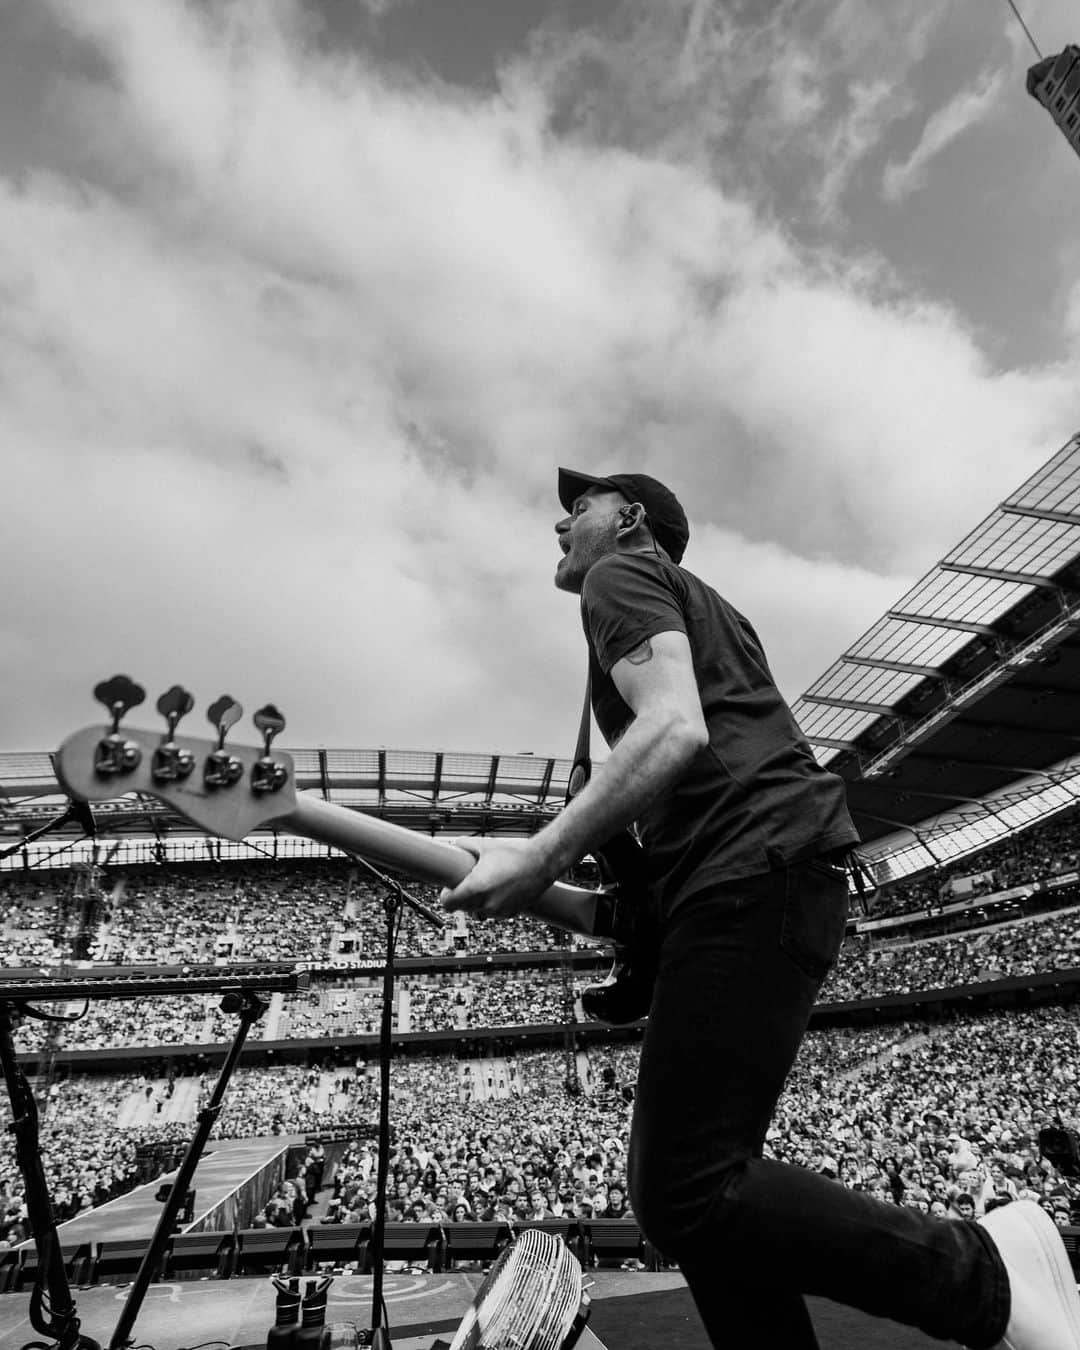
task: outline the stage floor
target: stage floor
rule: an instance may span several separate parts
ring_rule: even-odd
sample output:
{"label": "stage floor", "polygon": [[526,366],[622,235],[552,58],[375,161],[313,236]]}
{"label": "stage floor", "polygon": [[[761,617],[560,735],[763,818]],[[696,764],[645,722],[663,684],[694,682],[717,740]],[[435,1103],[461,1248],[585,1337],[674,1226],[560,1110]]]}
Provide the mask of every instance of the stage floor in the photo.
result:
{"label": "stage floor", "polygon": [[[135,1344],[159,1350],[183,1350],[211,1340],[235,1347],[263,1347],[273,1318],[274,1291],[268,1278],[152,1284],[132,1332]],[[608,1350],[710,1350],[686,1287],[679,1273],[599,1271],[591,1273],[593,1306],[589,1327]],[[449,1342],[483,1277],[480,1273],[455,1273],[443,1275],[388,1274],[383,1284],[394,1350],[429,1350],[436,1337]],[[810,1299],[810,1305],[822,1350],[956,1350],[954,1344],[933,1340],[913,1330],[878,1320],[821,1299]],[[107,1347],[129,1286],[100,1286],[74,1291],[82,1332]],[[371,1326],[371,1276],[337,1275],[330,1292],[328,1321],[351,1321],[361,1328]],[[41,1339],[27,1320],[28,1293],[0,1294],[0,1350],[18,1350],[28,1342]]]}

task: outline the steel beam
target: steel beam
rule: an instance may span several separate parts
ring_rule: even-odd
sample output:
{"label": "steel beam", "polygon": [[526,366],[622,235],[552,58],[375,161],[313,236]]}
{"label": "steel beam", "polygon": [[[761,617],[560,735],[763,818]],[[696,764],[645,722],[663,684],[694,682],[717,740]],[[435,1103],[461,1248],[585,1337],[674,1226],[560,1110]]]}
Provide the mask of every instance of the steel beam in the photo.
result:
{"label": "steel beam", "polygon": [[[889,705],[804,693],[801,697],[802,701],[815,703],[832,707],[837,707],[884,716],[896,716],[894,707]],[[809,740],[811,734],[805,732]]]}
{"label": "steel beam", "polygon": [[1080,525],[1080,515],[1056,510],[1022,506],[1009,503],[1002,503],[999,509],[1005,513],[1039,519],[1071,525]]}
{"label": "steel beam", "polygon": [[840,659],[841,663],[881,669],[899,673],[918,675],[928,678],[935,678],[943,681],[947,678],[939,668],[926,665],[844,654]]}
{"label": "steel beam", "polygon": [[884,617],[899,621],[969,632],[994,639],[1001,637],[991,626],[967,621],[956,620],[905,611],[889,610]]}
{"label": "steel beam", "polygon": [[938,565],[941,570],[1011,583],[1027,585],[1042,589],[1059,589],[1051,578],[1041,574],[1024,573],[998,568],[942,561]]}

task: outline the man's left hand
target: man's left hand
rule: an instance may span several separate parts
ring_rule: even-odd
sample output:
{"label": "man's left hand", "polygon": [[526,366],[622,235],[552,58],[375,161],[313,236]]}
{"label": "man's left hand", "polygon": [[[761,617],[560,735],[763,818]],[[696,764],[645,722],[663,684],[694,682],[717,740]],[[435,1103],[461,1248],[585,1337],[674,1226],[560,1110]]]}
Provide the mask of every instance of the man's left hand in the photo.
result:
{"label": "man's left hand", "polygon": [[440,902],[449,911],[461,910],[483,918],[507,918],[522,912],[549,887],[554,879],[547,875],[530,840],[484,840],[473,838],[460,838],[453,841],[456,846],[473,855],[477,860],[471,872],[454,888],[445,888],[440,895]]}

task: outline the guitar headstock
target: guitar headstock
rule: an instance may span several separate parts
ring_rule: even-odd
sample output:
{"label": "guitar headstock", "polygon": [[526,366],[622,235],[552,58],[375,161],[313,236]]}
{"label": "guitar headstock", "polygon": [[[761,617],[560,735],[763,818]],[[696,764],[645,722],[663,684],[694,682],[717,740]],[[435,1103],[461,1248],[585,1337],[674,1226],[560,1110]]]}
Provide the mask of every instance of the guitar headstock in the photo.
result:
{"label": "guitar headstock", "polygon": [[87,727],[64,740],[56,756],[56,769],[61,785],[71,797],[87,801],[101,801],[136,792],[156,797],[206,832],[239,841],[254,830],[291,813],[297,805],[294,765],[288,753],[270,750],[272,741],[285,725],[285,719],[274,705],[268,704],[256,712],[253,719],[263,741],[262,747],[225,746],[226,736],[242,715],[242,705],[226,694],[211,704],[207,715],[217,734],[216,741],[176,735],[179,722],[194,707],[194,696],[177,684],[160,696],[155,706],[165,720],[164,728],[156,732],[119,726],[126,713],[145,700],[145,689],[120,674],[95,686],[95,697],[109,710],[111,725]]}

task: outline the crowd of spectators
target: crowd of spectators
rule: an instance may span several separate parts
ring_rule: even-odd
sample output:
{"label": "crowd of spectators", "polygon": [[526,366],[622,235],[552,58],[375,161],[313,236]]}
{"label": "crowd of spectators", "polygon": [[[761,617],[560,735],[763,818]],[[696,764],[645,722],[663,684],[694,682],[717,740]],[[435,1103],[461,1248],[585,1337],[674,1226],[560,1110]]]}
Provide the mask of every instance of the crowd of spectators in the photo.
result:
{"label": "crowd of spectators", "polygon": [[[105,964],[186,964],[219,960],[268,961],[295,960],[317,965],[342,967],[379,963],[385,944],[385,919],[380,894],[354,863],[342,860],[103,869],[96,881],[98,899],[88,940],[92,959]],[[0,872],[0,961],[6,967],[44,965],[62,958],[56,925],[57,902],[87,884],[84,874],[59,874],[55,881],[43,884],[35,874]],[[520,917],[492,925],[458,915],[439,934],[406,910],[396,946],[399,957],[471,955],[524,950],[555,950],[568,940],[538,920]],[[438,888],[409,882],[408,889],[430,905],[437,903]]]}
{"label": "crowd of spectators", "polygon": [[59,871],[51,881],[48,874],[26,876],[0,873],[0,967],[31,966],[54,960],[61,954],[57,943],[57,913],[66,891],[74,888],[72,875]]}
{"label": "crowd of spectators", "polygon": [[[104,1000],[59,1006],[52,1010],[82,1016],[60,1025],[26,1017],[16,1031],[16,1048],[23,1052],[42,1049],[51,1031],[56,1049],[81,1050],[141,1046],[215,1045],[230,1041],[236,1032],[237,1016],[221,1012],[219,994]],[[559,971],[522,970],[509,972],[433,973],[399,978],[395,987],[394,1028],[400,1031],[435,1031],[562,1022],[562,986]],[[326,975],[307,991],[285,996],[251,1027],[248,1040],[328,1039],[377,1034],[381,1013],[382,986],[380,978]]]}
{"label": "crowd of spectators", "polygon": [[191,996],[165,999],[104,1000],[100,1002],[42,1005],[45,1009],[78,1019],[58,1024],[27,1016],[18,1026],[15,1035],[16,1049],[21,1052],[41,1049],[51,1036],[56,1049],[98,1049],[131,1046],[157,1046],[195,1044],[207,1041],[207,1008],[203,998]]}
{"label": "crowd of spectators", "polygon": [[784,1092],[767,1137],[766,1156],[806,1166],[886,1201],[909,1205],[944,1218],[978,1216],[999,1203],[1025,1196],[1041,1202],[1060,1224],[1080,1221],[1080,1183],[1040,1153],[1039,1132],[1059,1120],[1075,1131],[1080,1113],[1080,1014],[1074,1006],[957,1018],[912,1036],[899,1054],[886,1055],[857,1074],[826,1077],[811,1054],[801,1056]]}
{"label": "crowd of spectators", "polygon": [[[1052,1006],[1036,1010],[961,1017],[950,1021],[810,1032],[767,1132],[766,1157],[812,1169],[888,1203],[909,1204],[946,1219],[1025,1195],[1038,1199],[1061,1224],[1080,1217],[1080,1184],[1040,1152],[1038,1134],[1058,1118],[1074,1129],[1080,1116],[1080,1009]],[[469,1090],[468,1062],[437,1055],[402,1058],[394,1065],[390,1109],[393,1125],[391,1218],[421,1221],[480,1218],[586,1217],[626,1211],[626,1157],[638,1045],[625,1043],[590,1049],[583,1091],[571,1091],[562,1054],[552,1050],[522,1052],[487,1078],[504,1086],[490,1095]],[[323,1222],[348,1221],[370,1215],[374,1189],[377,1065],[340,1058],[317,1067],[240,1068],[234,1077],[214,1136],[305,1135],[352,1130],[356,1135],[328,1179],[333,1185]],[[131,1079],[84,1077],[64,1081],[49,1099],[43,1150],[59,1213],[65,1217],[122,1191],[137,1177],[136,1148],[176,1132],[176,1126],[116,1127],[117,1106],[135,1087]],[[0,1160],[0,1198],[8,1243],[26,1233],[20,1183],[8,1144]],[[312,1198],[303,1174],[292,1181],[303,1211]],[[286,1202],[266,1222],[293,1222],[296,1209]]]}
{"label": "crowd of spectators", "polygon": [[[320,1108],[321,1076],[319,1070],[297,1065],[280,1065],[269,1068],[238,1068],[233,1077],[214,1130],[215,1138],[252,1137],[293,1133],[311,1133],[331,1128],[338,1115],[329,1101]],[[214,1085],[208,1079],[201,1086],[200,1107],[205,1104]],[[347,1124],[358,1118],[343,1113]]]}
{"label": "crowd of spectators", "polygon": [[[862,937],[849,937],[819,996],[819,1004],[871,999],[923,990],[933,990],[1080,966],[1080,908],[960,934],[892,945],[874,944]],[[441,970],[397,977],[394,1025],[396,1030],[434,1032],[564,1022],[562,981],[559,970],[467,971]],[[114,1000],[91,1003],[84,1017],[62,1026],[57,1044],[62,1049],[100,1049],[126,1046],[207,1045],[231,1041],[237,1019],[221,1012],[219,995],[206,994],[159,999]],[[375,976],[343,976],[328,972],[315,978],[309,990],[285,997],[251,1028],[251,1040],[329,1039],[377,1033],[381,1008],[381,980]],[[46,1041],[47,1023],[27,1018],[16,1034],[19,1050],[40,1049]],[[575,992],[597,976],[580,972],[574,978]]]}
{"label": "crowd of spectators", "polygon": [[[765,1156],[814,1170],[844,1185],[945,1218],[973,1217],[1021,1195],[1040,1201],[1060,1225],[1080,1220],[1080,1183],[1041,1154],[1037,1134],[1059,1117],[1075,1128],[1080,1110],[1080,1016],[1075,1009],[1048,1008],[1030,1012],[997,1014],[928,1027],[920,1023],[852,1031],[823,1031],[809,1034],[768,1133]],[[583,1097],[565,1091],[559,1057],[549,1053],[520,1056],[517,1093],[471,1105],[448,1103],[443,1070],[415,1065],[395,1097],[394,1116],[402,1124],[389,1161],[392,1180],[390,1218],[427,1222],[510,1217],[518,1222],[568,1213],[577,1217],[630,1212],[624,1184],[631,1088],[636,1074],[636,1045],[591,1052],[593,1092]],[[377,1156],[371,1141],[354,1143],[334,1175],[334,1201],[325,1221],[359,1221],[371,1212]]]}
{"label": "crowd of spectators", "polygon": [[[1050,1007],[945,1022],[810,1033],[769,1132],[766,1156],[810,1168],[890,1202],[913,1205],[946,1219],[1024,1195],[1036,1197],[1061,1222],[1080,1218],[1080,1188],[1039,1154],[1038,1132],[1059,1116],[1074,1127],[1080,1114],[1080,1015],[1074,1008]],[[448,1057],[409,1057],[395,1062],[391,1110],[395,1125],[391,1219],[533,1218],[625,1212],[625,1155],[638,1047],[630,1043],[590,1050],[583,1093],[569,1090],[563,1056],[554,1050],[520,1053],[481,1080]],[[92,957],[104,962],[305,961],[323,969],[308,991],[275,1001],[250,1038],[327,1040],[377,1031],[382,982],[343,971],[382,958],[383,914],[378,893],[350,862],[295,862],[116,871],[104,879],[90,937]],[[1080,966],[1080,909],[892,946],[852,937],[818,998],[825,1003],[927,990]],[[356,1136],[333,1171],[329,1223],[371,1213],[375,1159],[368,1135],[378,1107],[375,1067],[338,1056],[317,1067],[239,1068],[215,1132],[219,1138],[356,1130]],[[169,1149],[191,1126],[160,1120],[121,1128],[116,1116],[139,1085],[129,1077],[74,1076],[54,1082],[43,1102],[42,1144],[58,1219],[70,1218],[145,1179],[147,1149]],[[394,1023],[400,1031],[467,1030],[565,1021],[564,992],[559,970],[466,971],[443,969],[398,974]],[[232,1038],[236,1019],[220,1013],[218,995],[92,1003],[85,1017],[61,1028],[56,1044],[65,1049],[219,1043]],[[943,882],[980,872],[987,890],[1072,870],[1080,847],[1080,814],[1072,812],[932,878],[894,886],[873,915],[941,904]],[[56,913],[75,913],[62,878],[0,874],[0,963],[8,967],[54,963],[67,937]],[[442,957],[510,950],[551,951],[565,940],[534,920],[473,924],[459,915],[441,935],[406,919],[398,945],[399,955]],[[26,1209],[8,1131],[0,1148],[0,1248],[26,1237]],[[308,1211],[316,1168],[307,1164],[266,1210],[265,1222],[291,1222]],[[19,1050],[41,1049],[46,1025],[27,1018],[16,1031]]]}
{"label": "crowd of spectators", "polygon": [[329,959],[331,934],[343,902],[326,880],[318,865],[308,869],[267,867],[259,871],[246,867],[191,871],[157,869],[124,876],[111,889],[92,949],[96,959],[114,964],[207,962],[222,958],[247,961],[301,959],[319,963]]}
{"label": "crowd of spectators", "polygon": [[884,888],[874,897],[873,919],[926,910],[961,899],[984,895],[1076,871],[1080,865],[1080,810],[1071,808],[1047,821],[985,848],[951,865]]}
{"label": "crowd of spectators", "polygon": [[[0,965],[45,965],[62,957],[55,918],[57,901],[93,883],[100,897],[89,938],[93,957],[101,962],[170,964],[220,959],[301,960],[335,967],[376,962],[381,958],[385,922],[380,893],[368,873],[348,859],[295,860],[105,868],[92,880],[84,874],[0,872]],[[933,909],[953,899],[1051,878],[1076,870],[1080,856],[1080,811],[1072,809],[942,869],[883,887],[873,900],[873,918]],[[400,956],[441,956],[528,950],[551,951],[567,940],[546,925],[524,917],[493,924],[471,922],[461,914],[439,934],[406,912],[397,944]],[[437,888],[407,882],[408,888],[431,904]]]}
{"label": "crowd of spectators", "polygon": [[[117,1129],[116,1117],[121,1105],[139,1085],[131,1076],[84,1076],[53,1083],[39,1103],[39,1139],[56,1222],[61,1223],[118,1196],[172,1164],[171,1153],[160,1153],[155,1166],[147,1167],[146,1160],[155,1147],[184,1140],[188,1132],[183,1126],[160,1124],[142,1127],[138,1132]],[[6,1099],[0,1106],[0,1128],[5,1142],[0,1147],[0,1250],[18,1244],[31,1234],[23,1179],[17,1166],[11,1131],[10,1106]]]}
{"label": "crowd of spectators", "polygon": [[897,945],[872,945],[864,939],[849,938],[842,949],[838,963],[827,978],[817,1000],[822,1003],[837,1002],[945,988],[1080,966],[1080,910],[1072,909],[1062,913],[944,937],[938,937]]}

